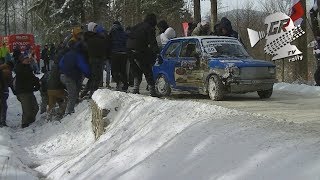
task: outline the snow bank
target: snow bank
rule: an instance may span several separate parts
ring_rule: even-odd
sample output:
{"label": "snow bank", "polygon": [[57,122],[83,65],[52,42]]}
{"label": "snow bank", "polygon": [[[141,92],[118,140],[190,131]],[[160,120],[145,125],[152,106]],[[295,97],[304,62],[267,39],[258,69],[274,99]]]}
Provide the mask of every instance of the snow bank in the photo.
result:
{"label": "snow bank", "polygon": [[[131,94],[115,92],[108,90],[99,90],[92,96],[99,106],[110,111],[107,117],[111,120],[110,124],[106,129],[106,133],[101,136],[99,140],[71,158],[67,158],[47,173],[49,179],[148,179],[152,180],[173,179],[296,179],[318,179],[320,170],[320,151],[318,125],[313,129],[304,124],[297,124],[286,122],[280,122],[262,117],[227,109],[217,106],[187,101],[171,101]],[[53,168],[44,164],[41,170]],[[72,142],[74,137],[66,141],[65,146]],[[55,146],[55,141],[51,141],[52,145]],[[54,157],[61,157],[58,153]]]}
{"label": "snow bank", "polygon": [[[91,110],[89,103],[85,101],[78,105],[76,109],[77,113],[66,117],[59,122],[46,122],[43,116],[39,116],[36,122],[29,127],[24,129],[17,128],[12,131],[8,128],[0,129],[0,157],[11,156],[11,162],[7,163],[5,158],[0,161],[9,176],[0,176],[6,179],[35,179],[39,177],[56,180],[85,179],[161,180],[166,179],[182,180],[235,179],[312,179],[320,179],[320,125],[313,123],[295,123],[270,119],[262,116],[231,110],[217,106],[190,101],[174,101],[118,92],[107,90],[98,90],[92,97],[100,108],[109,110],[107,117],[110,121],[105,133],[95,142],[91,124]],[[19,124],[12,119],[18,117],[19,112],[10,112],[10,123]],[[12,106],[18,106],[12,101]]]}
{"label": "snow bank", "polygon": [[12,133],[12,137],[20,146],[14,148],[18,157],[20,157],[23,163],[32,168],[41,174],[41,177],[46,177],[50,175],[51,171],[53,171],[57,168],[63,166],[65,162],[76,157],[90,145],[92,145],[94,141],[94,136],[91,127],[91,110],[88,102],[84,102],[76,107],[77,114],[69,115],[60,121],[47,122],[45,119],[45,115],[38,118],[37,121],[27,128],[21,129],[16,129],[16,133]]}
{"label": "snow bank", "polygon": [[276,83],[274,86],[274,91],[277,91],[287,93],[295,94],[310,95],[320,96],[320,86],[311,86],[303,84],[298,84],[280,83]]}
{"label": "snow bank", "polygon": [[38,174],[27,166],[22,163],[17,152],[14,151],[19,147],[13,142],[9,139],[12,139],[11,134],[12,134],[9,130],[8,128],[0,128],[0,179],[11,180],[33,180],[38,179]]}

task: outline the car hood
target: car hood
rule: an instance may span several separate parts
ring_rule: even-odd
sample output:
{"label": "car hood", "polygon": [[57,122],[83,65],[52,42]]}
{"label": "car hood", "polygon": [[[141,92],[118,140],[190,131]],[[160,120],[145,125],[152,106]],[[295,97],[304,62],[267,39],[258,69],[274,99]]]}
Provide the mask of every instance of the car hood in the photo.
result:
{"label": "car hood", "polygon": [[245,67],[275,67],[275,64],[271,63],[273,62],[263,60],[247,59],[236,59],[224,58],[226,59],[218,58],[210,58],[208,64],[209,62],[209,66],[212,67],[224,68],[228,66],[236,66],[240,68]]}

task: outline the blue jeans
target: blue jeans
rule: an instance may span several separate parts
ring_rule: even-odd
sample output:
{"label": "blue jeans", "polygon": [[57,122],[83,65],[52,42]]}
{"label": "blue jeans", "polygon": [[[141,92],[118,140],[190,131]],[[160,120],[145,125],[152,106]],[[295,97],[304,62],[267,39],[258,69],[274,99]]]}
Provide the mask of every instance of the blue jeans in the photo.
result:
{"label": "blue jeans", "polygon": [[32,61],[31,66],[32,69],[34,73],[40,73],[40,70],[38,64],[36,62]]}
{"label": "blue jeans", "polygon": [[63,74],[61,74],[60,77],[61,82],[65,85],[68,93],[68,97],[66,109],[65,114],[70,114],[75,112],[75,106],[79,97],[79,87],[78,83],[74,80]]}

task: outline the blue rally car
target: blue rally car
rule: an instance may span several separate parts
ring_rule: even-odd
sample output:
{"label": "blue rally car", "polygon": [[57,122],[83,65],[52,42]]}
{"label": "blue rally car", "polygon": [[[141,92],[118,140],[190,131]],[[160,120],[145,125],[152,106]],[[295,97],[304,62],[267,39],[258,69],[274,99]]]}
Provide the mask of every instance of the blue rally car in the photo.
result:
{"label": "blue rally car", "polygon": [[249,56],[241,43],[237,39],[228,37],[218,36],[203,36],[199,37],[190,37],[176,38],[169,41],[162,50],[153,69],[153,73],[156,83],[156,91],[159,96],[169,96],[172,89],[180,90],[209,95],[212,100],[222,100],[225,94],[230,93],[244,93],[257,91],[260,98],[268,98],[272,96],[274,82],[277,82],[276,75],[276,68],[274,64],[270,62],[261,60],[256,60]]}

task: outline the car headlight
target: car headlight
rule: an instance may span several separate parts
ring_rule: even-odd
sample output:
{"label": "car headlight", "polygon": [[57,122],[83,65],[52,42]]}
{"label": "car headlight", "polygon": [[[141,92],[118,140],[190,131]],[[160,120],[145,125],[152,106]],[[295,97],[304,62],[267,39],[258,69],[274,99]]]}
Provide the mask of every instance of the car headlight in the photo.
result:
{"label": "car headlight", "polygon": [[275,67],[268,67],[268,70],[270,74],[275,74],[276,72],[276,71]]}

